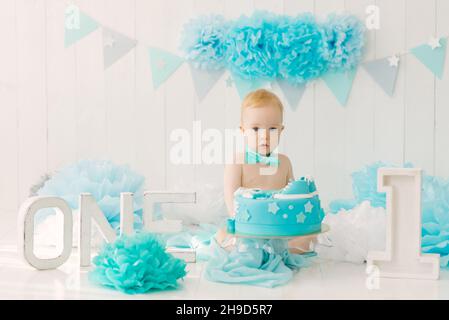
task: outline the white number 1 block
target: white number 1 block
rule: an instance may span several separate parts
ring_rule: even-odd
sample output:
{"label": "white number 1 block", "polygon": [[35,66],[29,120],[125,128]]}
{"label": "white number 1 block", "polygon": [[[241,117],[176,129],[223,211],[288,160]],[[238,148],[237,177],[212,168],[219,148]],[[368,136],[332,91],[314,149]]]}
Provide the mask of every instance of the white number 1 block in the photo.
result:
{"label": "white number 1 block", "polygon": [[367,260],[368,267],[375,266],[379,269],[379,277],[422,279],[438,279],[439,275],[439,254],[421,254],[421,239],[422,235],[421,218],[421,169],[411,168],[381,168],[378,172],[378,192],[386,192],[387,225],[386,236],[386,250],[383,252],[369,252]]}

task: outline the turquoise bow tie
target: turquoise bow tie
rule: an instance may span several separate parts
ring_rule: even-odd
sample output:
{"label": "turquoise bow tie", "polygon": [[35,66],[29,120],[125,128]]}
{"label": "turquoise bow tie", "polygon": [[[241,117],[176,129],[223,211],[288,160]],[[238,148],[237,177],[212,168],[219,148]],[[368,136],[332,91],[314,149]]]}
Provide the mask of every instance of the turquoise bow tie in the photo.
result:
{"label": "turquoise bow tie", "polygon": [[249,149],[246,150],[245,159],[245,163],[249,164],[253,164],[262,163],[266,165],[278,167],[279,165],[279,160],[277,156],[269,155],[271,156],[264,156],[260,154]]}

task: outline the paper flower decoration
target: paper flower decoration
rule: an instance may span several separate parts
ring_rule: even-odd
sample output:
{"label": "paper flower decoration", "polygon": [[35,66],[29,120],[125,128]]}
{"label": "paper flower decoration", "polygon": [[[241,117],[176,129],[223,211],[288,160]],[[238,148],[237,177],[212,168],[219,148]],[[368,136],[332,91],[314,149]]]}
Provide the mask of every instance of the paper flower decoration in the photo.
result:
{"label": "paper flower decoration", "polygon": [[242,16],[241,18],[230,25],[226,42],[227,52],[227,60],[228,66],[231,72],[245,79],[257,79],[261,78],[274,79],[277,75],[277,62],[275,58],[275,51],[272,43],[277,30],[276,28],[277,20],[275,15],[260,11],[255,13],[250,17]]}
{"label": "paper flower decoration", "polygon": [[[82,160],[74,164],[62,168],[51,176],[46,178],[46,180],[43,184],[35,193],[40,196],[46,195],[56,196],[65,200],[73,210],[77,210],[79,205],[79,195],[82,193],[91,193],[108,220],[113,227],[118,227],[120,219],[120,193],[125,192],[130,192],[134,193],[134,200],[135,220],[136,224],[140,224],[143,200],[143,193],[144,177],[131,170],[128,166],[122,165],[116,165],[109,161],[98,161]],[[39,216],[43,218],[54,211],[51,210]]]}
{"label": "paper flower decoration", "polygon": [[200,16],[199,18],[190,20],[184,27],[184,31],[182,35],[181,45],[181,49],[186,52],[185,59],[191,61],[195,67],[202,69],[209,69],[211,70],[224,68],[226,64],[225,56],[226,54],[226,33],[228,29],[227,25],[222,16],[214,15],[209,16]]}
{"label": "paper flower decoration", "polygon": [[364,201],[359,205],[349,210],[341,209],[338,213],[328,214],[324,218],[323,223],[327,224],[330,228],[329,232],[318,236],[318,242],[314,248],[318,255],[323,258],[341,261],[346,261],[356,263],[365,263],[368,252],[376,250],[383,251],[385,247],[386,213],[385,208],[371,206],[369,201]]}
{"label": "paper flower decoration", "polygon": [[326,57],[329,69],[336,71],[346,71],[352,69],[357,66],[362,56],[364,41],[364,34],[365,30],[361,21],[355,17],[350,15],[342,15],[330,14],[323,25],[325,42],[326,42]]}
{"label": "paper flower decoration", "polygon": [[226,68],[240,78],[250,80],[263,79],[271,81],[277,78],[285,79],[294,84],[301,84],[321,76],[329,70],[337,72],[342,72],[354,68],[360,61],[362,56],[364,43],[364,24],[354,16],[346,15],[330,15],[325,22],[317,22],[312,14],[305,14],[294,17],[274,14],[262,11],[256,11],[252,16],[242,16],[235,20],[226,22],[221,16],[200,17],[189,22],[184,28],[182,46],[186,60],[190,61],[197,67],[208,70]]}
{"label": "paper flower decoration", "polygon": [[145,293],[155,290],[162,290],[174,288],[178,286],[177,280],[186,276],[186,265],[184,261],[173,257],[172,255],[166,252],[163,245],[152,234],[146,233],[137,233],[132,236],[121,236],[113,244],[105,244],[99,255],[93,258],[94,269],[89,274],[89,279],[93,282],[97,284],[115,289],[128,294],[134,294]]}
{"label": "paper flower decoration", "polygon": [[274,43],[279,65],[279,77],[286,79],[295,84],[302,84],[309,80],[319,77],[327,71],[327,62],[324,58],[325,49],[326,49],[322,33],[312,14],[304,14],[295,18],[289,17],[285,17],[281,19],[278,25],[276,37]]}

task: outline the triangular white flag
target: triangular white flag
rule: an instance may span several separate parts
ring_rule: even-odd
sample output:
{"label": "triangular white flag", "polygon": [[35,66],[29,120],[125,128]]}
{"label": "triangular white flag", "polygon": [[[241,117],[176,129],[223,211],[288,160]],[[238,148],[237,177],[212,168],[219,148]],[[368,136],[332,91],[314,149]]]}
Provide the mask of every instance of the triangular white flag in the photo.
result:
{"label": "triangular white flag", "polygon": [[105,27],[103,27],[103,42],[104,64],[104,68],[107,69],[113,64],[125,55],[137,45],[137,41],[115,31]]}
{"label": "triangular white flag", "polygon": [[295,86],[291,84],[286,80],[282,79],[281,81],[281,79],[277,81],[279,87],[283,93],[290,106],[293,111],[297,111],[296,110],[301,99],[305,91],[306,87],[307,86],[303,85]]}
{"label": "triangular white flag", "polygon": [[367,62],[363,64],[364,68],[373,79],[389,96],[393,96],[398,72],[399,68],[399,60],[394,56],[390,58],[383,58]]}
{"label": "triangular white flag", "polygon": [[200,102],[204,99],[209,92],[223,75],[225,71],[225,69],[207,71],[196,68],[190,64],[189,66],[190,68],[193,81],[196,93]]}

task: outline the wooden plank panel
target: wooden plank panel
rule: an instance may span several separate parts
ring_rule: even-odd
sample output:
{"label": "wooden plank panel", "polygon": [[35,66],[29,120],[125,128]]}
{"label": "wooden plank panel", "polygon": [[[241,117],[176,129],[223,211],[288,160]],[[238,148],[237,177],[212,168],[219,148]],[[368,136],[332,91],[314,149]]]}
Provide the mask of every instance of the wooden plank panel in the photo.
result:
{"label": "wooden plank panel", "polygon": [[2,151],[2,155],[0,159],[0,210],[7,211],[16,210],[18,203],[18,151],[17,100],[17,46],[16,3],[13,1],[4,1],[0,3],[0,37],[6,45],[2,49],[2,58],[0,60],[0,147]]}
{"label": "wooden plank panel", "polygon": [[136,52],[137,56],[136,61],[136,103],[135,118],[136,134],[135,138],[136,144],[136,170],[141,173],[146,177],[146,188],[154,190],[161,190],[166,188],[166,163],[167,159],[166,148],[165,109],[165,91],[164,86],[155,91],[152,85],[148,49],[149,46],[153,46],[165,48],[166,39],[164,1],[162,0],[153,1],[141,0],[136,0],[136,37],[139,42]]}
{"label": "wooden plank panel", "polygon": [[[77,157],[83,159],[107,159],[107,140],[108,122],[106,105],[105,100],[105,80],[103,64],[101,27],[99,29],[79,41],[75,44],[77,77],[76,81],[77,99]],[[85,0],[79,0],[75,3],[85,12],[100,23],[104,20],[105,0],[99,0],[93,1]]]}
{"label": "wooden plank panel", "polygon": [[[346,107],[345,144],[345,161],[344,174],[342,178],[344,190],[344,194],[351,194],[352,184],[351,173],[359,169],[365,165],[374,161],[374,99],[375,92],[379,89],[367,73],[360,66],[355,78],[350,98]],[[366,11],[367,7],[375,4],[375,0],[345,0],[345,9],[351,14],[356,15],[365,25]],[[375,31],[367,29],[363,61],[375,59]]]}
{"label": "wooden plank panel", "polygon": [[[190,133],[193,139],[194,107],[195,94],[189,68],[187,64],[183,64],[165,83],[166,97],[166,124],[167,132],[166,136],[167,152],[167,189],[189,188],[193,188],[195,179],[195,164],[175,164],[170,158],[170,149],[177,142],[170,142],[170,136],[172,131],[178,129],[187,129]],[[193,0],[188,0],[184,1],[170,1],[165,3],[165,27],[167,31],[167,41],[165,49],[173,53],[181,54],[179,51],[179,43],[182,27],[193,15]],[[193,156],[193,142],[190,150]]]}
{"label": "wooden plank panel", "polygon": [[[449,89],[449,50],[446,54],[446,63],[443,78],[436,80],[436,104],[435,117],[436,121],[435,134],[435,175],[445,177],[449,177],[449,124]],[[449,36],[449,25],[447,22],[449,15],[449,1],[441,0],[437,0],[436,5],[436,36]]]}
{"label": "wooden plank panel", "polygon": [[[434,174],[434,136],[435,108],[434,89],[435,91],[435,78],[431,72],[420,62],[413,55],[407,55],[404,62],[406,72],[405,95],[405,148],[404,159],[423,169],[430,174]],[[415,46],[423,43],[427,43],[430,38],[435,32],[435,0],[426,1],[414,0],[408,0],[406,3],[406,46],[409,49]]]}
{"label": "wooden plank panel", "polygon": [[[136,104],[135,96],[136,92],[136,79],[135,75],[136,63],[136,50],[133,49],[104,71],[105,83],[105,96],[107,119],[107,136],[108,158],[119,164],[128,164],[133,168],[136,162],[135,123],[134,124]],[[115,31],[132,39],[136,39],[136,33],[135,26],[136,22],[135,11],[135,1],[108,0],[104,10],[104,25]]]}
{"label": "wooden plank panel", "polygon": [[[321,197],[324,203],[338,198],[351,196],[347,192],[343,182],[345,163],[345,132],[346,120],[345,118],[346,108],[341,106],[337,100],[326,86],[324,81],[316,82],[315,107],[315,175],[317,183],[320,187]],[[344,8],[344,1],[336,1],[316,0],[316,14],[323,19],[329,13],[342,11]],[[303,156],[307,156],[306,152]]]}
{"label": "wooden plank panel", "polygon": [[[401,58],[399,72],[397,78],[395,93],[393,97],[389,97],[380,88],[376,88],[375,98],[374,158],[378,160],[399,165],[403,164],[404,146],[404,104],[406,67],[404,58]],[[392,1],[384,0],[377,0],[377,5],[380,10],[380,29],[376,31],[376,58],[388,57],[394,54],[405,52],[405,0]]]}
{"label": "wooden plank panel", "polygon": [[[202,101],[199,101],[196,94],[194,98],[195,110],[195,120],[201,121],[202,130],[218,130],[224,139],[225,128],[226,106],[225,100],[226,90],[225,74],[221,78]],[[197,191],[204,190],[205,185],[222,188],[223,184],[223,176],[224,146],[222,152],[221,162],[212,164],[204,163],[196,166],[195,171],[195,183]],[[224,11],[225,3],[221,1],[194,0],[194,16],[217,14],[223,15]],[[207,146],[208,142],[202,144],[203,148]],[[200,195],[200,199],[205,196]]]}
{"label": "wooden plank panel", "polygon": [[77,156],[77,128],[76,124],[77,112],[76,65],[75,46],[65,48],[64,43],[64,27],[65,11],[67,4],[65,1],[55,0],[46,0],[47,7],[46,14],[46,34],[47,40],[46,55],[48,63],[47,68],[47,73],[48,121],[48,168],[51,173],[62,166],[75,161]]}
{"label": "wooden plank panel", "polygon": [[[297,178],[304,175],[315,175],[314,168],[315,157],[313,152],[314,148],[315,132],[314,128],[315,120],[315,85],[309,85],[304,93],[300,102],[295,111],[290,107],[284,97],[284,122],[285,127],[283,140],[285,153],[291,160],[295,177]],[[307,12],[314,13],[314,0],[308,0],[306,1],[284,0],[284,13],[288,15],[294,15]],[[304,154],[307,149],[309,151],[307,155]]]}
{"label": "wooden plank panel", "polygon": [[17,41],[18,85],[18,103],[19,139],[18,143],[19,191],[19,201],[21,202],[28,197],[30,187],[43,175],[47,172],[47,125],[46,68],[47,64],[46,55],[46,4],[42,1],[38,1],[16,0],[17,10]]}

